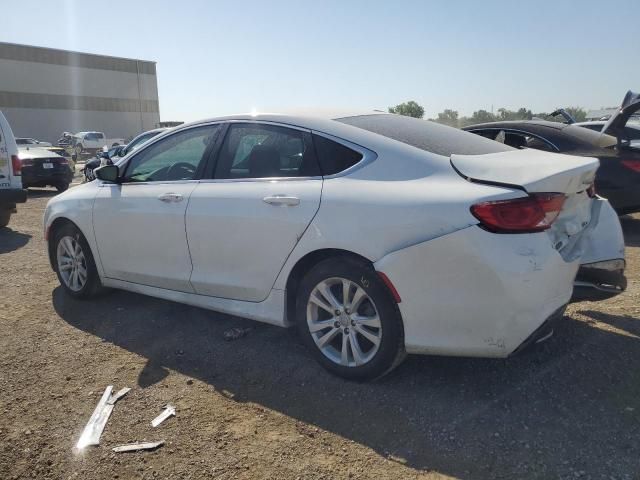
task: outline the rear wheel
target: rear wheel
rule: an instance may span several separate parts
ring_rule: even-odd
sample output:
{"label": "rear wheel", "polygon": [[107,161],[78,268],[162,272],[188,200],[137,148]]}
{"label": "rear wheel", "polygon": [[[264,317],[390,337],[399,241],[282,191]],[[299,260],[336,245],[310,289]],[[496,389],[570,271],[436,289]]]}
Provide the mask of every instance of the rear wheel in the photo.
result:
{"label": "rear wheel", "polygon": [[296,307],[296,316],[300,335],[320,363],[331,372],[345,378],[355,380],[370,380],[386,374],[398,365],[405,358],[403,327],[398,307],[387,288],[370,265],[347,257],[324,260],[307,272],[300,285]]}
{"label": "rear wheel", "polygon": [[59,192],[63,192],[67,190],[70,184],[62,182],[64,183],[59,183],[55,185],[56,190]]}
{"label": "rear wheel", "polygon": [[74,297],[83,299],[95,296],[102,288],[100,280],[90,248],[82,233],[74,225],[65,225],[55,231],[53,236],[56,273],[61,284],[67,293]]}
{"label": "rear wheel", "polygon": [[0,211],[0,228],[6,227],[9,223],[11,216],[12,212],[8,211]]}

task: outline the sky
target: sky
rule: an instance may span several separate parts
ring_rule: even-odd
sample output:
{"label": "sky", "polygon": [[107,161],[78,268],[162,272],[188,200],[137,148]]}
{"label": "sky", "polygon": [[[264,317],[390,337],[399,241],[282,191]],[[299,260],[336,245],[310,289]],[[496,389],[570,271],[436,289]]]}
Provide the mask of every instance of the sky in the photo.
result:
{"label": "sky", "polygon": [[449,107],[466,116],[479,109],[528,107],[535,112],[550,111],[560,106],[581,106],[588,109],[619,105],[627,89],[640,90],[639,36],[636,23],[640,15],[640,0],[533,0],[528,2],[481,0],[313,0],[179,0],[130,1],[112,0],[0,0],[0,41],[156,61],[161,119],[186,121],[253,110],[274,112],[299,108],[382,109],[412,99],[424,106],[428,118]]}

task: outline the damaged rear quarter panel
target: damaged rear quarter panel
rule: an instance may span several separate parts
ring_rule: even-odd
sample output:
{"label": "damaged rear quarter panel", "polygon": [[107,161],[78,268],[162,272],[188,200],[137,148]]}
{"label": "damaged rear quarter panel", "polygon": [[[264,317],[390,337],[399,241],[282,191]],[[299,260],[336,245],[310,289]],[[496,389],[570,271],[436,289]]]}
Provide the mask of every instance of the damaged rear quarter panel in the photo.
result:
{"label": "damaged rear quarter panel", "polygon": [[567,303],[572,294],[573,282],[579,261],[567,262],[554,250],[546,233],[526,234],[492,234],[474,225],[441,237],[391,253],[375,263],[376,269],[385,273],[399,292],[402,301],[399,305],[404,323],[406,348],[409,353],[420,353],[470,356],[506,357],[514,350],[556,310]]}

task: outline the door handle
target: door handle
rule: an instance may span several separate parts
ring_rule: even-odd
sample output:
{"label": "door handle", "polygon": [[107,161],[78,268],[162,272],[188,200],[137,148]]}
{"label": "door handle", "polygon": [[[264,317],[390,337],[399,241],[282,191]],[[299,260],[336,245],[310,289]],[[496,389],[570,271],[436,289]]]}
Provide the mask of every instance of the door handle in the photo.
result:
{"label": "door handle", "polygon": [[179,202],[183,200],[183,195],[175,193],[166,193],[159,195],[157,198],[161,201],[168,203],[175,203]]}
{"label": "door handle", "polygon": [[300,201],[298,197],[286,195],[275,195],[273,196],[268,196],[263,198],[263,201],[268,204],[273,205],[295,206],[299,205]]}

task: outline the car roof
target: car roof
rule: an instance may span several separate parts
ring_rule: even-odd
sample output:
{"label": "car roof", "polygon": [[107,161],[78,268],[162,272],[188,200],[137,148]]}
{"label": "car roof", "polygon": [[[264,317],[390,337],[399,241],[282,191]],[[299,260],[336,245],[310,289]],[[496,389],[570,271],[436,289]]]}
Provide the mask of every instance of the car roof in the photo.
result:
{"label": "car roof", "polygon": [[[362,113],[358,113],[332,110],[313,110],[300,113],[282,113],[248,113],[215,117],[208,118],[180,125],[168,130],[177,131],[196,126],[213,122],[240,121],[254,122],[258,121],[278,123],[317,131],[343,138],[358,143],[358,139],[375,142],[374,135],[380,142],[383,137],[349,125],[335,121],[344,118],[362,115]],[[369,111],[363,115],[388,114],[384,112],[376,112]]]}

